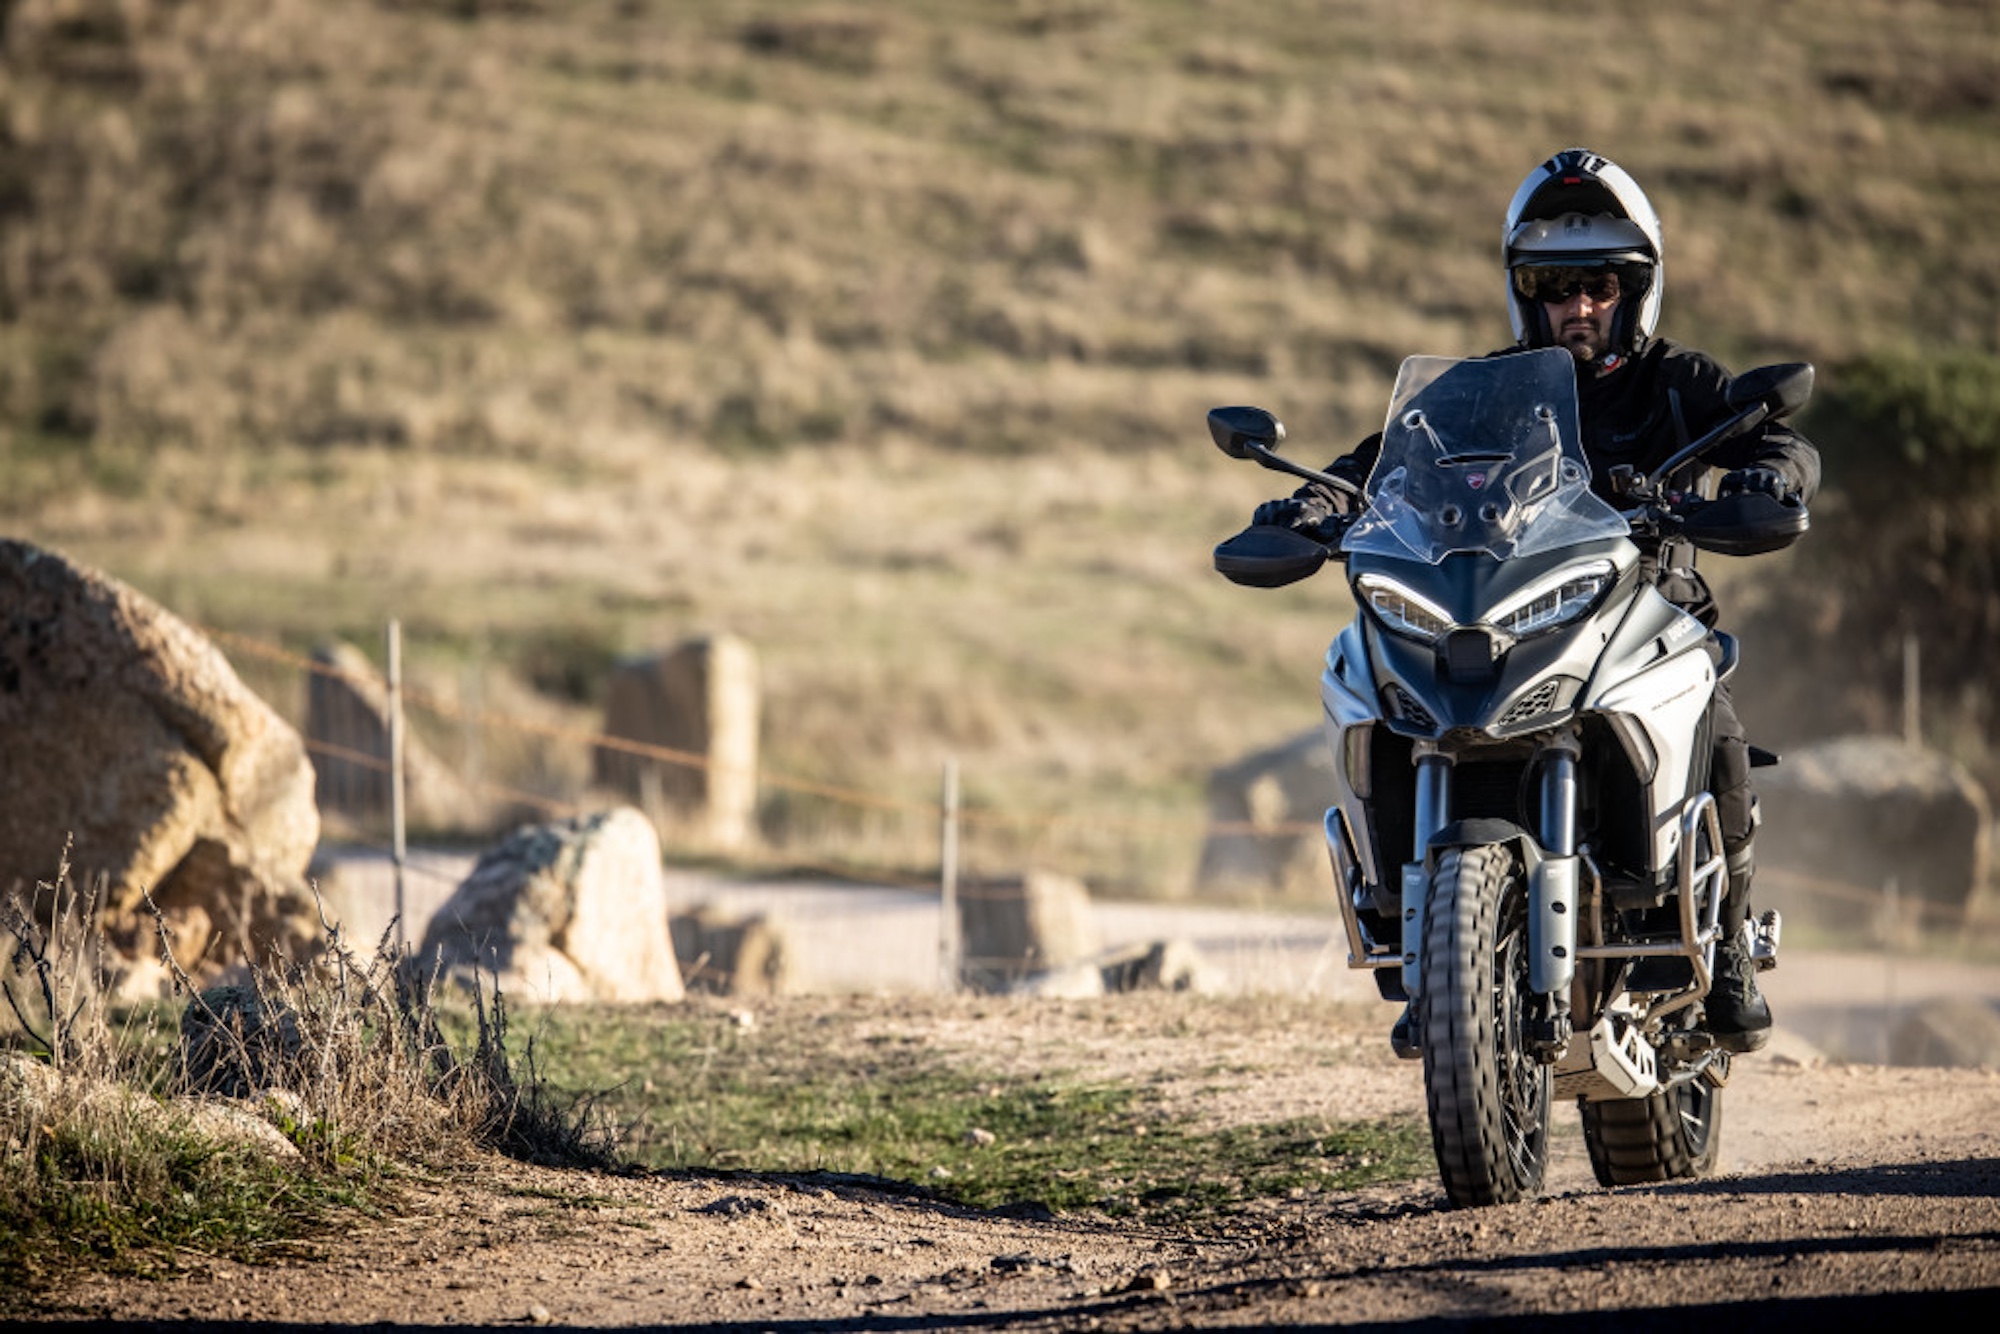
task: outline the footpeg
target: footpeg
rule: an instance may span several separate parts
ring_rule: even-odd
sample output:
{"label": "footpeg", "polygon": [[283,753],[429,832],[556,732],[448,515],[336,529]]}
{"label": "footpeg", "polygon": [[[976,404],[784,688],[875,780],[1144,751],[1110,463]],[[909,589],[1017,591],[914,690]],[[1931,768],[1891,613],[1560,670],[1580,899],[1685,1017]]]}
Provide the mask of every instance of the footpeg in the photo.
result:
{"label": "footpeg", "polygon": [[1406,1007],[1392,1028],[1390,1038],[1392,1050],[1398,1059],[1409,1061],[1420,1059],[1421,1051],[1416,1030],[1413,1004]]}
{"label": "footpeg", "polygon": [[1765,912],[1750,928],[1751,937],[1749,955],[1758,972],[1773,970],[1777,965],[1782,923],[1779,910],[1773,909]]}

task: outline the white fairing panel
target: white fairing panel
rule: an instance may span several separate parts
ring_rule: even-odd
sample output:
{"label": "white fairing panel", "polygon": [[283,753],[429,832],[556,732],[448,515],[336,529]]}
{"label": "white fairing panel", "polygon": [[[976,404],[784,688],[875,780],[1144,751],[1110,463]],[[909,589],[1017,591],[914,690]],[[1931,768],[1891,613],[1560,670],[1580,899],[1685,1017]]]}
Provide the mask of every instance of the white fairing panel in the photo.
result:
{"label": "white fairing panel", "polygon": [[1715,687],[1715,669],[1702,645],[1707,633],[1696,619],[1679,612],[1649,644],[1653,659],[1649,664],[1604,686],[1587,702],[1590,710],[1627,716],[1639,724],[1650,741],[1658,761],[1650,792],[1653,838],[1653,872],[1669,867],[1678,848],[1680,812],[1689,792],[1689,777],[1697,758],[1693,751]]}

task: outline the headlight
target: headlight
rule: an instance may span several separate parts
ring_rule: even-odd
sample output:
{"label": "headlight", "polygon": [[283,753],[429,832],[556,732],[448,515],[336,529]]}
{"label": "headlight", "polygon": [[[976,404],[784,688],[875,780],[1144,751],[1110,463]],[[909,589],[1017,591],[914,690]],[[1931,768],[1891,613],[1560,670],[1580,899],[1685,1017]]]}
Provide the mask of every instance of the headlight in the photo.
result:
{"label": "headlight", "polygon": [[1616,578],[1616,567],[1610,560],[1597,560],[1561,570],[1548,581],[1504,604],[1490,616],[1491,623],[1518,639],[1529,637],[1574,621],[1591,610]]}
{"label": "headlight", "polygon": [[1439,608],[1387,577],[1367,573],[1356,580],[1356,587],[1366,604],[1390,631],[1426,642],[1433,641],[1454,626],[1451,618]]}

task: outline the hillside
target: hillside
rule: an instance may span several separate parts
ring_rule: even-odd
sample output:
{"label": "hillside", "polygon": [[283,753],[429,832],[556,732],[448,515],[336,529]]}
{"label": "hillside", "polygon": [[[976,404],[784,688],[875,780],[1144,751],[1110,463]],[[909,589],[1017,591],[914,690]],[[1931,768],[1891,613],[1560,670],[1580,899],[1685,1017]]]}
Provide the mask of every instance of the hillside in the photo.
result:
{"label": "hillside", "polygon": [[[386,617],[403,618],[419,678],[582,723],[613,657],[708,629],[747,635],[764,655],[771,770],[906,797],[928,797],[944,755],[962,756],[975,806],[1162,823],[1072,852],[1112,879],[1159,889],[1182,881],[1206,770],[1313,723],[1316,662],[1346,600],[1334,583],[1256,596],[1209,574],[1207,552],[1272,486],[1207,447],[1200,415],[1220,401],[1276,408],[1305,455],[1328,454],[1371,428],[1403,354],[1478,351],[1506,340],[1496,256],[1500,213],[1524,170],[1552,150],[1581,141],[1628,165],[1653,193],[1668,230],[1667,330],[1736,362],[1812,358],[1837,396],[1840,367],[1869,356],[1953,349],[2000,355],[2000,33],[1979,0],[1842,0],[1748,10],[1710,0],[1594,23],[1541,3],[1019,0],[732,4],[626,0],[15,0],[0,6],[0,525],[117,573],[199,623],[305,649],[336,634],[376,647]],[[574,796],[575,764],[542,752],[493,758],[515,784]],[[299,709],[295,676],[245,664],[284,709]],[[1026,835],[993,858],[1049,850]]]}

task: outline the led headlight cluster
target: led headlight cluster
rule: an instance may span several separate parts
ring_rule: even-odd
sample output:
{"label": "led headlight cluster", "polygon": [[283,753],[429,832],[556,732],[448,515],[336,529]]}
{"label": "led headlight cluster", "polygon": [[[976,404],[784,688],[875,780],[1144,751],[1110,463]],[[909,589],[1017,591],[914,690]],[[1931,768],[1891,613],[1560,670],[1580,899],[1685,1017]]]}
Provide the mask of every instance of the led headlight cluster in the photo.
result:
{"label": "led headlight cluster", "polygon": [[1436,606],[1389,578],[1373,574],[1363,574],[1355,583],[1369,607],[1389,630],[1413,638],[1426,641],[1434,640],[1454,627],[1450,617]]}
{"label": "led headlight cluster", "polygon": [[1519,640],[1574,621],[1590,611],[1616,578],[1615,566],[1607,559],[1582,564],[1560,572],[1558,583],[1541,585],[1495,611],[1488,619]]}
{"label": "led headlight cluster", "polygon": [[[1570,624],[1588,613],[1617,579],[1616,565],[1606,558],[1575,564],[1507,601],[1476,622],[1491,625],[1513,640],[1528,638]],[[1359,576],[1354,583],[1365,604],[1388,631],[1422,642],[1434,642],[1459,627],[1444,610],[1387,576],[1371,573]]]}

